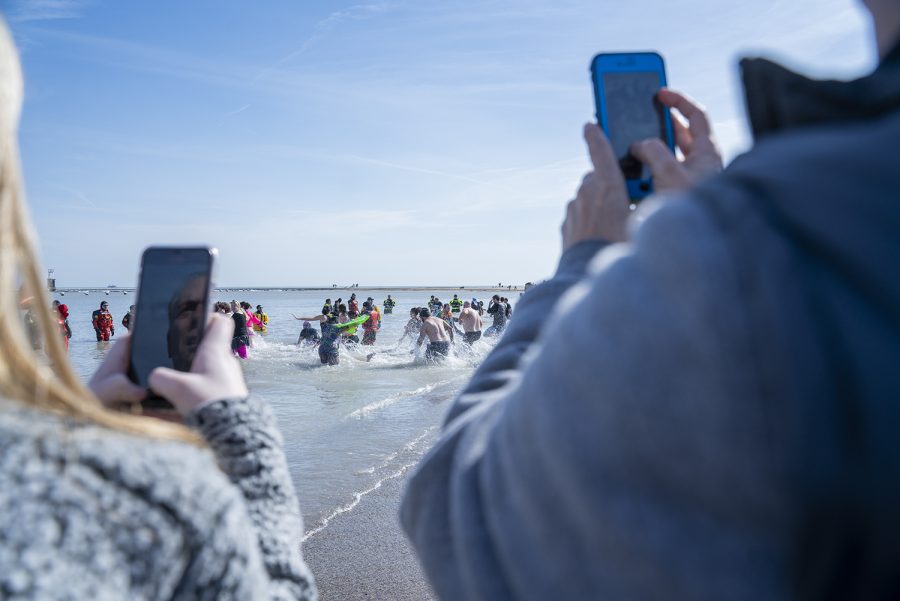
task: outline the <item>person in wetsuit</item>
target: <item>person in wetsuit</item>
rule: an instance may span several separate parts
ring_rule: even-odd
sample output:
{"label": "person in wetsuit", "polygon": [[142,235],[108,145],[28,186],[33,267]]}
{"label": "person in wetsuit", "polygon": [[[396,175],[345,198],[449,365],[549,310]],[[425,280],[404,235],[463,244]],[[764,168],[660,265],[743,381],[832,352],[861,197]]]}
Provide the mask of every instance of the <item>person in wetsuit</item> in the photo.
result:
{"label": "person in wetsuit", "polygon": [[383,301],[384,311],[385,314],[392,314],[394,308],[396,304],[392,298],[390,294],[388,294],[386,299]]}
{"label": "person in wetsuit", "polygon": [[254,323],[253,328],[254,332],[264,333],[267,331],[268,323],[269,319],[267,314],[263,311],[263,307],[261,305],[257,305],[254,314],[259,323]]}
{"label": "person in wetsuit", "polygon": [[377,331],[380,329],[381,322],[380,313],[371,301],[366,301],[363,305],[363,314],[369,314],[369,319],[362,324],[364,333],[362,340],[362,344],[367,345],[375,345]]}
{"label": "person in wetsuit", "polygon": [[494,295],[488,308],[487,313],[493,316],[493,324],[484,333],[484,337],[491,337],[500,335],[506,327],[507,319],[506,315],[507,307],[502,301],[499,295]]}
{"label": "person in wetsuit", "polygon": [[457,294],[454,294],[452,299],[448,303],[451,309],[453,317],[457,317],[461,311],[464,302],[459,299]]}
{"label": "person in wetsuit", "polygon": [[233,353],[242,359],[247,359],[247,348],[250,344],[249,334],[247,330],[247,320],[246,315],[237,302],[232,301],[231,306],[232,317],[235,327],[231,345]]}
{"label": "person in wetsuit", "polygon": [[133,322],[135,311],[135,305],[130,305],[129,310],[122,319],[121,324],[126,330],[130,332]]}
{"label": "person in wetsuit", "polygon": [[327,315],[323,314],[312,317],[300,317],[293,315],[295,319],[307,322],[316,321],[320,322],[322,329],[322,335],[319,343],[318,350],[320,361],[323,365],[339,365],[339,348],[342,332],[339,326],[338,316],[333,313]]}
{"label": "person in wetsuit", "polygon": [[97,342],[104,341],[109,341],[111,336],[114,336],[114,320],[108,309],[108,302],[102,301],[99,309],[92,312],[92,322],[96,335]]}
{"label": "person in wetsuit", "polygon": [[310,321],[304,321],[303,326],[298,339],[297,344],[313,345],[319,342],[320,337],[318,332],[312,327]]}
{"label": "person in wetsuit", "polygon": [[57,319],[60,329],[60,333],[63,339],[65,348],[68,352],[69,342],[72,336],[72,331],[68,321],[69,312],[66,304],[59,303],[58,301],[54,301],[54,305],[58,314],[58,319]]}

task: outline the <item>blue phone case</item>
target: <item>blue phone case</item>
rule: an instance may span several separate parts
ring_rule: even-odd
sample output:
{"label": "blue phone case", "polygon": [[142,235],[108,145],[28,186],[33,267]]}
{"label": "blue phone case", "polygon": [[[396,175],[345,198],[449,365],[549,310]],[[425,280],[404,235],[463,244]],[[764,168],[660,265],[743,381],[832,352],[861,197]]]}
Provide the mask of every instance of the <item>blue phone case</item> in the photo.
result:
{"label": "blue phone case", "polygon": [[[660,54],[655,52],[639,52],[635,53],[602,53],[595,56],[592,61],[590,69],[594,92],[597,122],[609,136],[610,134],[602,74],[610,72],[655,72],[659,75],[660,88],[667,86],[664,60]],[[626,183],[631,200],[636,202],[651,194],[653,190],[652,179],[645,179],[626,179]],[[666,136],[664,141],[674,153],[674,133],[669,110],[663,110],[664,128]]]}

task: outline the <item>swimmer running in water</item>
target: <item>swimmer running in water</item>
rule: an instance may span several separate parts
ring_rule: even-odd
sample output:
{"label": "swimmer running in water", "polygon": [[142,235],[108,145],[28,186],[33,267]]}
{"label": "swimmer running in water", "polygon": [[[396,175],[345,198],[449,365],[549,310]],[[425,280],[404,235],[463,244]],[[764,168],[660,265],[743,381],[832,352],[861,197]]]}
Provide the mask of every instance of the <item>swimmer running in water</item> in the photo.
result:
{"label": "swimmer running in water", "polygon": [[417,337],[420,332],[422,325],[419,315],[420,307],[415,307],[410,310],[410,318],[404,328],[404,333],[398,341],[398,346],[408,335],[411,339]]}
{"label": "swimmer running in water", "polygon": [[309,321],[304,321],[303,326],[298,339],[297,344],[316,345],[319,341],[319,333],[314,329]]}
{"label": "swimmer running in water", "polygon": [[232,319],[235,325],[231,345],[232,352],[241,359],[247,359],[247,348],[250,344],[250,340],[247,325],[247,319],[245,313],[237,302],[233,300],[230,306]]}
{"label": "swimmer running in water", "polygon": [[464,331],[463,339],[466,344],[471,346],[472,344],[480,339],[482,335],[483,321],[477,310],[473,309],[469,301],[465,301],[459,317],[459,322],[462,326]]}
{"label": "swimmer running in water", "polygon": [[505,330],[507,323],[507,305],[503,303],[499,295],[494,295],[488,308],[487,313],[493,316],[493,324],[484,333],[485,337],[499,336]]}
{"label": "swimmer running in water", "polygon": [[363,305],[363,314],[369,315],[369,319],[361,325],[364,332],[362,342],[363,345],[374,345],[376,341],[376,336],[381,324],[380,313],[371,300],[366,300]]}
{"label": "swimmer running in water", "polygon": [[426,338],[430,341],[426,348],[425,359],[432,361],[436,361],[440,358],[446,358],[449,354],[450,346],[454,336],[453,329],[443,320],[432,316],[428,308],[420,309],[419,316],[422,321],[421,331],[416,344],[420,347]]}
{"label": "swimmer running in water", "polygon": [[336,314],[332,313],[327,315],[323,314],[312,317],[299,317],[292,314],[295,319],[307,322],[318,321],[322,326],[322,335],[319,341],[318,349],[320,361],[323,365],[339,365],[339,345],[341,337],[341,330],[339,326],[338,317]]}

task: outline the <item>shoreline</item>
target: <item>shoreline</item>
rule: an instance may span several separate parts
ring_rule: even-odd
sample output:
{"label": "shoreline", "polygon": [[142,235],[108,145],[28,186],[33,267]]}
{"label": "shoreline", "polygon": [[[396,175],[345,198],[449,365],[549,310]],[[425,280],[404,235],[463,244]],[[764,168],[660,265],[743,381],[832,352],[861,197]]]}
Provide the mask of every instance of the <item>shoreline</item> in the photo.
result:
{"label": "shoreline", "polygon": [[[463,287],[440,286],[400,286],[392,287],[388,286],[330,287],[216,287],[213,292],[302,292],[317,291],[321,292],[342,291],[350,292],[361,291],[375,291],[386,292],[401,291],[405,292],[424,291],[441,291],[510,292],[520,292],[524,290],[523,286],[502,287],[490,286]],[[136,291],[135,287],[58,287],[50,291],[51,293],[106,292],[117,292],[130,293]]]}
{"label": "shoreline", "polygon": [[359,601],[377,599],[396,601],[432,601],[436,598],[399,523],[399,511],[400,497],[413,470],[409,470],[401,477],[388,480],[376,490],[364,496],[353,510],[336,516],[327,526],[302,543],[302,553],[315,578],[321,601]]}

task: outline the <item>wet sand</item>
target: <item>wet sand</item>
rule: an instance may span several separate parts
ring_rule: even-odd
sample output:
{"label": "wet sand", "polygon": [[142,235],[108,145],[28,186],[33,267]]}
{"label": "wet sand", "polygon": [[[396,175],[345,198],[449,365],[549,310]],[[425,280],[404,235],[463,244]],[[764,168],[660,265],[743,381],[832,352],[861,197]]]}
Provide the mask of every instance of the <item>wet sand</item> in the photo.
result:
{"label": "wet sand", "polygon": [[406,471],[404,476],[385,481],[381,487],[363,497],[358,505],[350,512],[339,515],[326,528],[307,539],[303,546],[304,558],[315,575],[321,601],[345,601],[368,600],[391,601],[427,601],[436,599],[398,522],[399,500],[410,472]]}

